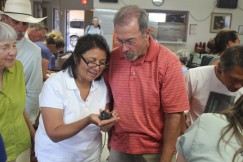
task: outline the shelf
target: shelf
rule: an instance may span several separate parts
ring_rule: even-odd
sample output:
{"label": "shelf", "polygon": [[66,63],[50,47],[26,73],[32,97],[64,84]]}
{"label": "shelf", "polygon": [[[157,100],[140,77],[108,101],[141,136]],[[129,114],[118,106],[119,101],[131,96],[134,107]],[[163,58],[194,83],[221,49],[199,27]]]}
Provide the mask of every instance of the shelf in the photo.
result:
{"label": "shelf", "polygon": [[186,42],[179,41],[175,42],[171,41],[157,41],[161,44],[186,44]]}

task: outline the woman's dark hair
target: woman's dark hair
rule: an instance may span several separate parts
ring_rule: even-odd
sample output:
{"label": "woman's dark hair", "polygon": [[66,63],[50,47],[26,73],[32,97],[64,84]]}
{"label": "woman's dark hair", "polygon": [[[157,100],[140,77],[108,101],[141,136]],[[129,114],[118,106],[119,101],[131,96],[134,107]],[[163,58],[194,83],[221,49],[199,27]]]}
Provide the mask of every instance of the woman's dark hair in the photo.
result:
{"label": "woman's dark hair", "polygon": [[234,46],[233,46],[229,48],[228,48],[224,51],[220,57],[220,64],[223,72],[228,71],[232,69],[233,67],[238,66],[242,68],[243,68],[243,46],[241,45],[236,45]]}
{"label": "woman's dark hair", "polygon": [[[98,19],[99,21],[99,18],[97,17],[93,17],[91,22],[90,25],[93,25],[93,21],[94,19]],[[101,28],[100,23],[99,22],[98,27],[100,30]]]}
{"label": "woman's dark hair", "polygon": [[229,41],[235,42],[238,38],[238,33],[236,31],[229,29],[223,29],[219,31],[214,39],[209,40],[208,44],[207,42],[207,46],[210,50],[210,53],[214,53],[214,54],[218,53],[221,54],[227,47]]}
{"label": "woman's dark hair", "polygon": [[[69,75],[75,79],[77,78],[76,69],[80,62],[82,58],[81,57],[83,54],[92,49],[96,49],[97,48],[101,50],[105,51],[106,55],[107,55],[107,59],[106,63],[109,63],[110,53],[109,47],[106,41],[103,36],[96,34],[87,34],[79,38],[75,47],[74,51],[70,57],[64,62],[62,66],[62,70],[64,70],[68,68]],[[100,76],[95,79],[96,80],[100,80],[102,73]]]}
{"label": "woman's dark hair", "polygon": [[[223,128],[223,129],[221,132],[221,136],[218,142],[218,151],[220,146],[219,145],[220,141],[224,142],[227,144],[229,144],[231,138],[234,136],[240,144],[238,145],[242,146],[236,151],[232,160],[232,162],[234,162],[237,158],[237,156],[243,153],[243,137],[242,133],[243,127],[243,94],[233,105],[221,112],[221,114],[225,115],[227,120],[229,124]],[[229,137],[227,139],[226,136],[229,133],[231,133]]]}

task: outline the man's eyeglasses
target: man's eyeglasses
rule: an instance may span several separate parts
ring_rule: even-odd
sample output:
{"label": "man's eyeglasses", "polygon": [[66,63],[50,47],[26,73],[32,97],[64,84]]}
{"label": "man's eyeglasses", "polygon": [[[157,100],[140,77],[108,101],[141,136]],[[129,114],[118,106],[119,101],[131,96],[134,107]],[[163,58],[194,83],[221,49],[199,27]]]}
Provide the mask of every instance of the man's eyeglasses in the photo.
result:
{"label": "man's eyeglasses", "polygon": [[81,55],[82,60],[86,63],[88,67],[93,68],[97,68],[95,67],[99,66],[99,68],[103,69],[108,65],[110,64],[106,62],[105,62],[98,64],[97,64],[93,61],[88,61]]}
{"label": "man's eyeglasses", "polygon": [[131,46],[135,44],[136,44],[136,43],[135,39],[133,39],[125,41],[117,40],[114,42],[118,44],[121,46],[123,46],[125,44],[129,46]]}
{"label": "man's eyeglasses", "polygon": [[[123,44],[130,46],[131,46],[137,43],[136,39],[138,38],[130,38],[132,39],[124,40],[125,41],[120,40],[116,40],[115,43],[119,44],[121,46],[125,45]],[[144,38],[145,35],[146,37],[146,34],[142,34],[138,37],[140,38]]]}

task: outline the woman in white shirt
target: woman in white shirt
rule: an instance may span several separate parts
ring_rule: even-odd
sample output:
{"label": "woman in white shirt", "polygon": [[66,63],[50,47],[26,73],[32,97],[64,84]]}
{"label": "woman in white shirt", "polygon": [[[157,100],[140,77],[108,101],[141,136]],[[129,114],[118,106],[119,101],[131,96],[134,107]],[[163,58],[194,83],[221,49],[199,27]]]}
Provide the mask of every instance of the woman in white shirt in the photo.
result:
{"label": "woman in white shirt", "polygon": [[63,65],[62,70],[56,74],[51,76],[44,84],[43,88],[40,94],[40,102],[41,114],[35,140],[36,140],[35,147],[36,155],[39,162],[99,162],[102,149],[102,139],[100,130],[107,131],[115,124],[119,118],[117,112],[112,112],[112,118],[107,120],[100,120],[100,109],[105,110],[109,110],[109,95],[107,87],[102,76],[103,71],[109,63],[109,48],[104,38],[99,35],[92,35],[88,34],[78,39],[74,52]]}

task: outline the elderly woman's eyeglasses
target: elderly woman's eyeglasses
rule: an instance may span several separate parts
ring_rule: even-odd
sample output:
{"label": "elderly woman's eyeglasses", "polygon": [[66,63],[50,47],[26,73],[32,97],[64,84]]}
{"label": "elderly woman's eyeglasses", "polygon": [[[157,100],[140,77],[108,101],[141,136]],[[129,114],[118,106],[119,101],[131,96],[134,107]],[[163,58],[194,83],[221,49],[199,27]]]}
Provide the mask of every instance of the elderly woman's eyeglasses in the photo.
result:
{"label": "elderly woman's eyeglasses", "polygon": [[97,68],[95,67],[100,66],[98,67],[102,69],[106,68],[107,65],[108,67],[109,63],[105,62],[101,62],[100,64],[97,64],[93,61],[88,61],[81,55],[82,60],[86,63],[88,67],[93,68]]}

